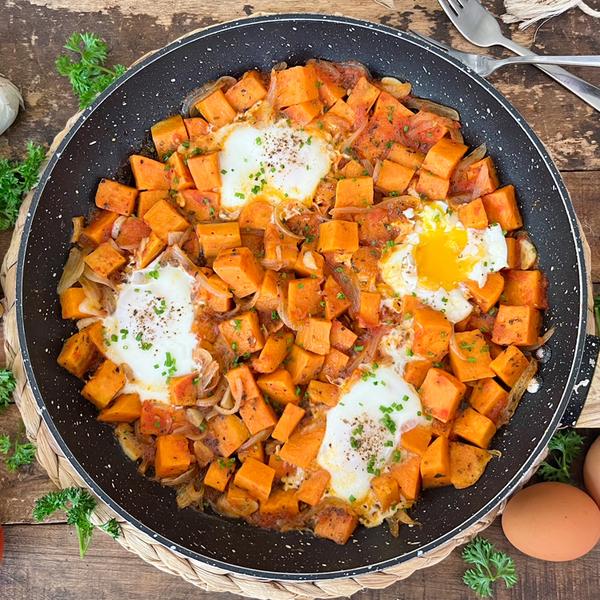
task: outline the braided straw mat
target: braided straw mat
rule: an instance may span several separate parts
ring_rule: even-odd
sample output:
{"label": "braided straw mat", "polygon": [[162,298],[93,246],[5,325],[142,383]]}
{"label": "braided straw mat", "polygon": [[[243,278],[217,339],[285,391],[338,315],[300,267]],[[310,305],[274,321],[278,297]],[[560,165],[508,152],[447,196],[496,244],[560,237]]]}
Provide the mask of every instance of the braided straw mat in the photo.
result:
{"label": "braided straw mat", "polygon": [[[382,589],[410,576],[416,571],[436,564],[444,559],[457,547],[466,543],[489,526],[505,506],[506,501],[493,510],[478,523],[434,551],[383,571],[344,579],[309,582],[279,582],[259,579],[237,574],[187,558],[167,548],[115,515],[107,506],[100,502],[91,521],[100,524],[113,517],[119,518],[122,533],[117,540],[122,546],[163,571],[180,576],[192,584],[206,591],[227,592],[253,598],[268,600],[283,600],[348,597],[363,589]],[[0,279],[5,292],[5,349],[8,367],[13,371],[17,382],[14,398],[22,416],[29,439],[37,446],[37,459],[55,484],[61,488],[73,486],[85,487],[84,483],[62,453],[40,415],[31,389],[28,384],[18,340],[16,307],[15,303],[17,262],[20,240],[33,195],[31,191],[24,200],[9,249],[2,264]],[[77,113],[67,123],[65,129],[56,136],[49,150],[48,160],[81,114]],[[530,470],[523,475],[520,484],[524,484],[531,476],[545,456],[545,452]],[[132,65],[137,64],[155,52],[149,52]],[[200,29],[183,36],[196,34]]]}

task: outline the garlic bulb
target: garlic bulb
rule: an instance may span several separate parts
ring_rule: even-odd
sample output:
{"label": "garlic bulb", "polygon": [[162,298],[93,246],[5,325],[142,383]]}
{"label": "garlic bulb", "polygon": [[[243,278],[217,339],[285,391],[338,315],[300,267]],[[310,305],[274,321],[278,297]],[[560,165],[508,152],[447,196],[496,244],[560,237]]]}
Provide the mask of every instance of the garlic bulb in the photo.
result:
{"label": "garlic bulb", "polygon": [[19,106],[24,107],[23,99],[18,89],[14,84],[4,77],[0,76],[0,136],[10,127],[16,118],[19,110]]}

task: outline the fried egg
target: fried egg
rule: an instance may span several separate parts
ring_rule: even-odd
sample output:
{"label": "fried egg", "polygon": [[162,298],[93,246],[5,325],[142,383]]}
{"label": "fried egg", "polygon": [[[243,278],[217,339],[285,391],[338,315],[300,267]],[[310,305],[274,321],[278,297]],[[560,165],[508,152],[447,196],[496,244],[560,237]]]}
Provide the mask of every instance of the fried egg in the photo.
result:
{"label": "fried egg", "polygon": [[119,292],[115,312],[103,321],[106,350],[109,359],[118,364],[125,363],[131,368],[135,379],[127,382],[125,393],[138,392],[142,399],[153,399],[169,402],[169,377],[193,373],[197,369],[192,356],[198,341],[191,332],[194,316],[194,307],[192,301],[192,291],[195,280],[180,267],[156,267],[134,272],[129,282],[123,284]]}
{"label": "fried egg", "polygon": [[227,213],[232,213],[240,209],[248,202],[254,200],[265,200],[273,204],[289,199],[308,204],[312,202],[318,184],[329,172],[332,164],[333,150],[322,134],[295,128],[284,119],[261,129],[247,122],[238,121],[223,129],[222,149],[219,155],[221,172],[221,208]]}
{"label": "fried egg", "polygon": [[500,225],[494,224],[483,230],[466,228],[459,222],[457,213],[442,202],[432,202],[413,215],[414,229],[401,244],[397,244],[384,254],[380,262],[381,273],[384,280],[397,296],[414,294],[424,303],[445,314],[449,321],[456,323],[466,318],[472,310],[464,283],[468,280],[476,281],[480,287],[484,286],[489,274],[507,266],[507,245]]}
{"label": "fried egg", "polygon": [[420,398],[392,367],[372,365],[369,371],[364,371],[361,377],[343,393],[339,403],[328,412],[326,431],[317,459],[318,463],[331,474],[328,494],[350,501],[364,524],[375,525],[382,520],[381,511],[377,509],[375,497],[370,492],[371,479],[399,460],[400,454],[398,449],[403,431],[413,428],[422,420]]}

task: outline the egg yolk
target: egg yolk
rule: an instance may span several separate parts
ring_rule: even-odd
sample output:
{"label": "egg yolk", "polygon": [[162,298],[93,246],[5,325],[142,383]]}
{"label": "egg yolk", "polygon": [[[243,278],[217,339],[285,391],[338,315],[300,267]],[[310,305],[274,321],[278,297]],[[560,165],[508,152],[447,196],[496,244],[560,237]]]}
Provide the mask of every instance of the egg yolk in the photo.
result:
{"label": "egg yolk", "polygon": [[475,262],[472,257],[459,259],[461,254],[467,245],[468,237],[466,230],[454,229],[448,232],[442,226],[427,230],[420,234],[420,240],[415,252],[415,260],[419,282],[424,288],[436,291],[442,288],[449,291],[456,288],[459,283],[466,280]]}

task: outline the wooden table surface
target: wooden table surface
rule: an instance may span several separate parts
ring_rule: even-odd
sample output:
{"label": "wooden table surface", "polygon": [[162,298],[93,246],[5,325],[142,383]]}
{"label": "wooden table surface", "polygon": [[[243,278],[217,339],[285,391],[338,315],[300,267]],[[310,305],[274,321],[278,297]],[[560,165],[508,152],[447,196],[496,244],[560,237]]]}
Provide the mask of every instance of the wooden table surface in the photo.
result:
{"label": "wooden table surface", "polygon": [[[435,0],[423,0],[415,5],[407,0],[397,0],[393,11],[368,0],[335,3],[325,0],[256,0],[251,4],[226,0],[211,4],[200,0],[173,0],[166,2],[145,2],[138,0],[0,0],[0,70],[21,88],[27,106],[11,129],[0,138],[0,157],[21,157],[28,140],[47,146],[78,107],[67,80],[57,74],[53,64],[66,39],[74,31],[92,31],[104,36],[112,50],[110,60],[127,65],[149,50],[158,48],[193,29],[260,12],[337,12],[394,26],[404,31],[410,27],[463,50],[477,51],[454,30]],[[0,460],[0,522],[4,525],[5,553],[0,573],[0,598],[4,600],[111,600],[125,597],[130,600],[177,599],[225,600],[225,595],[203,592],[181,579],[159,571],[125,550],[103,533],[97,533],[85,559],[79,559],[76,532],[60,515],[45,524],[33,524],[31,513],[35,499],[53,489],[52,483],[36,463],[11,475]],[[514,104],[546,145],[562,173],[593,253],[592,280],[600,283],[600,198],[597,187],[600,175],[599,114],[534,68],[528,66],[507,68],[492,75],[489,80]],[[546,563],[529,558],[509,546],[497,521],[484,535],[515,558],[520,581],[512,591],[497,585],[495,597],[500,600],[549,600],[553,599],[598,600],[600,593],[600,545],[584,558],[568,563]],[[600,22],[575,9],[539,27],[522,32],[503,26],[506,33],[525,46],[546,54],[594,54],[600,46]],[[457,551],[444,562],[383,591],[367,591],[357,595],[371,600],[460,600],[476,597],[461,581],[465,566]],[[16,436],[20,416],[14,404],[0,419],[0,432]],[[572,71],[600,87],[600,70],[581,68]],[[496,16],[503,13],[502,0],[483,0]],[[7,251],[11,232],[0,232],[0,257]],[[496,48],[486,53],[499,57],[504,53]],[[598,10],[597,0],[588,3]]]}

